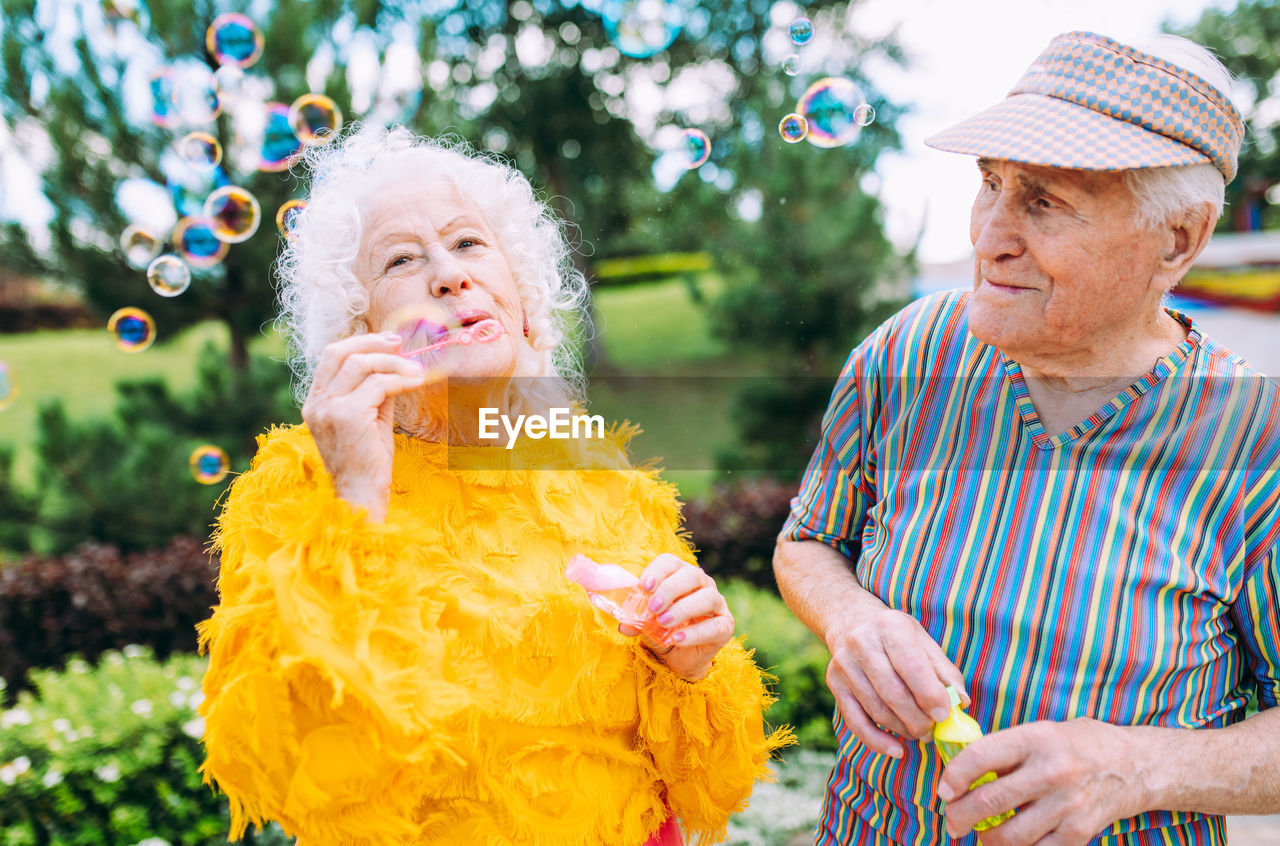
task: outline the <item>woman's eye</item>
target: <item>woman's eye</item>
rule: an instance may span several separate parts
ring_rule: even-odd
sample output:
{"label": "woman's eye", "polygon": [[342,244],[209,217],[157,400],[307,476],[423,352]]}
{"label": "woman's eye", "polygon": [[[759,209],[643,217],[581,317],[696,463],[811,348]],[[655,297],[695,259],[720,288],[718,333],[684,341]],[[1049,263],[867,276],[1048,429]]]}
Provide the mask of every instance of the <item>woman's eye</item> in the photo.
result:
{"label": "woman's eye", "polygon": [[461,249],[467,249],[472,247],[479,246],[480,242],[476,239],[468,237],[464,237],[457,242],[457,247]]}
{"label": "woman's eye", "polygon": [[386,270],[390,270],[394,268],[409,263],[410,257],[406,255],[397,255],[388,262],[386,266]]}

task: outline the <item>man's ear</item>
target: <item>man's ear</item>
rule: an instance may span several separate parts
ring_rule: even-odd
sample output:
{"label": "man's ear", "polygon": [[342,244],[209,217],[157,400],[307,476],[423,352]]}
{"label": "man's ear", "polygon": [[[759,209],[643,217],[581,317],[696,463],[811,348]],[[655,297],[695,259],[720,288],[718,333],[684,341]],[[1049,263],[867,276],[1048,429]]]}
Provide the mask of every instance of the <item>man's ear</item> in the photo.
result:
{"label": "man's ear", "polygon": [[1161,230],[1163,237],[1155,280],[1166,293],[1179,283],[1203,251],[1211,236],[1216,222],[1211,204],[1204,203],[1188,209],[1166,223]]}

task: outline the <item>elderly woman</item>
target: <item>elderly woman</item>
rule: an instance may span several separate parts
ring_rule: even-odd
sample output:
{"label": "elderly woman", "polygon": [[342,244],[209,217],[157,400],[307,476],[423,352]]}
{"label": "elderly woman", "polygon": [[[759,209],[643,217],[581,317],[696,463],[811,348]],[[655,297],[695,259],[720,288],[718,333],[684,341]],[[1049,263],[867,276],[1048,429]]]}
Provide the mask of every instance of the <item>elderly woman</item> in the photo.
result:
{"label": "elderly woman", "polygon": [[[1224,815],[1280,812],[1280,480],[1280,399],[1276,387],[1184,316],[1161,305],[1207,243],[1235,168],[1243,123],[1227,96],[1230,78],[1205,51],[1181,39],[1158,47],[1169,59],[1087,32],[1054,38],[1005,101],[928,141],[940,149],[977,155],[981,182],[969,226],[975,253],[973,289],[924,298],[889,320],[854,350],[833,394],[816,450],[779,541],[774,568],[788,604],[831,649],[827,681],[838,703],[835,725],[840,747],[816,836],[819,844],[974,844],[973,826],[1013,808],[1018,813],[981,835],[984,844],[1224,844]],[[946,685],[955,685],[987,736],[971,744],[944,768],[930,731],[949,714]]]}
{"label": "elderly woman", "polygon": [[[561,228],[519,173],[501,163],[397,131],[366,130],[310,154],[312,194],[282,263],[284,323],[292,331],[307,392],[303,426],[274,430],[262,439],[252,469],[235,481],[217,526],[220,604],[200,631],[211,658],[204,684],[205,776],[230,796],[233,838],[251,821],[276,820],[306,846],[322,844],[668,844],[681,842],[679,827],[704,840],[720,837],[787,733],[763,734],[763,677],[732,636],[733,620],[713,580],[694,565],[672,487],[626,463],[623,436],[486,444],[479,436],[479,409],[541,414],[579,400],[563,328],[585,296],[583,279],[571,269]],[[637,574],[665,645],[609,621],[564,574],[575,553]],[[447,380],[436,380],[395,334],[379,334],[399,312],[425,306],[447,314],[452,339],[487,320],[501,324],[495,340],[467,345]]]}

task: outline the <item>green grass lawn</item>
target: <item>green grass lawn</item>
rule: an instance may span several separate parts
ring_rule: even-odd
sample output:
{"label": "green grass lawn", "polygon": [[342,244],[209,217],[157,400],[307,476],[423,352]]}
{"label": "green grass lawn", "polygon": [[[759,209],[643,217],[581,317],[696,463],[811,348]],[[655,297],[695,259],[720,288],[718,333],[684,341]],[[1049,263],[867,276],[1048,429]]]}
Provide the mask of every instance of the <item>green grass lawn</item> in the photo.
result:
{"label": "green grass lawn", "polygon": [[[637,460],[654,460],[688,497],[703,492],[721,475],[713,470],[715,451],[733,439],[728,400],[733,389],[731,375],[742,369],[744,363],[729,356],[723,343],[711,337],[705,303],[720,291],[720,280],[707,276],[699,285],[703,302],[695,301],[687,285],[677,280],[601,290],[596,296],[597,330],[608,363],[593,380],[589,395],[592,411],[612,420],[630,420],[645,430],[631,444]],[[161,376],[178,391],[192,385],[198,351],[209,341],[225,349],[228,342],[224,326],[209,321],[136,355],[119,352],[105,330],[50,331],[0,336],[0,361],[6,362],[22,393],[10,408],[0,413],[0,443],[16,447],[18,480],[30,483],[34,469],[33,449],[36,437],[36,412],[40,403],[60,397],[73,420],[108,416],[115,403],[114,383],[123,380]],[[284,344],[276,335],[264,336],[253,346],[256,353],[283,357]]]}

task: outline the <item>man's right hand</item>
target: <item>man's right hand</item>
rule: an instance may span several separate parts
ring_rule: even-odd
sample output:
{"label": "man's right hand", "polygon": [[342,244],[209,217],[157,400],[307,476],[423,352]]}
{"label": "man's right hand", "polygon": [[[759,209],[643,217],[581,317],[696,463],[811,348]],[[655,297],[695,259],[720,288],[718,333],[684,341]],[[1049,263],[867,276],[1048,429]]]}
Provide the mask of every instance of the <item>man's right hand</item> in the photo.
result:
{"label": "man's right hand", "polygon": [[852,623],[832,625],[825,638],[832,657],[825,677],[847,726],[870,750],[900,758],[903,753],[899,738],[923,739],[931,736],[934,724],[945,720],[951,711],[945,685],[957,685],[967,706],[963,676],[919,622],[905,613],[889,609],[868,592],[858,604],[858,612]]}

